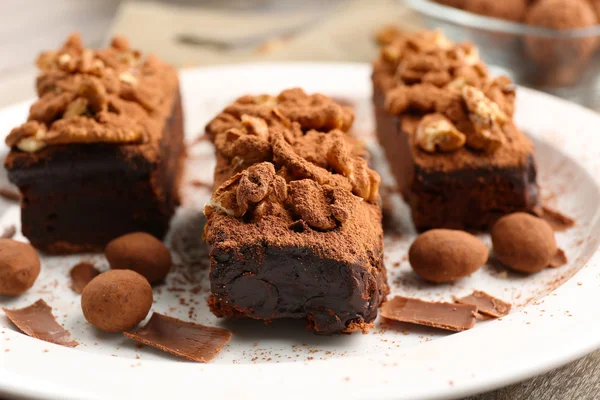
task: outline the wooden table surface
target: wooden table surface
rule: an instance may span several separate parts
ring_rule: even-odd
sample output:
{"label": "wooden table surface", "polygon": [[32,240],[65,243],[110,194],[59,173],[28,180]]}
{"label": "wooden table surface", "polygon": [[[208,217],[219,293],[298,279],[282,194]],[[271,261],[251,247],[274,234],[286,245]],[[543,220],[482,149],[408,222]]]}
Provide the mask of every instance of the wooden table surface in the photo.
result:
{"label": "wooden table surface", "polygon": [[[33,81],[35,70],[33,62],[40,50],[55,48],[71,31],[80,31],[89,45],[97,45],[106,40],[106,35],[121,0],[0,0],[0,107],[31,98],[35,95]],[[467,398],[471,400],[585,400],[600,399],[600,350],[586,357],[544,375],[495,391]],[[191,0],[177,0],[189,4]],[[577,332],[573,332],[573,340],[576,340]]]}

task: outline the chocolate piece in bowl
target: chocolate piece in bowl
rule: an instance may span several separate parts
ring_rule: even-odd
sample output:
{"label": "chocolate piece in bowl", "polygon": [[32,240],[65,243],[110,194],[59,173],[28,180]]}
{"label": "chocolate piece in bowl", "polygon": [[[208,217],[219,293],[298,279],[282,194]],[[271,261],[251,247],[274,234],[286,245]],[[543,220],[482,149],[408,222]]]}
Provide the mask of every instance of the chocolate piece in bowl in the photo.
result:
{"label": "chocolate piece in bowl", "polygon": [[[598,47],[598,40],[596,36],[566,38],[561,40],[553,37],[537,37],[531,36],[525,38],[525,49],[528,56],[546,70],[544,75],[553,80],[545,83],[556,86],[572,84],[576,80],[590,58]],[[579,28],[593,27],[598,24],[598,17],[592,4],[586,0],[539,0],[531,6],[526,15],[525,22],[530,25],[553,29],[558,31]]]}
{"label": "chocolate piece in bowl", "polygon": [[486,229],[500,216],[517,211],[530,211],[538,204],[538,190],[533,145],[516,126],[513,120],[515,91],[512,82],[506,77],[492,78],[478,55],[477,49],[469,43],[454,44],[436,30],[399,35],[389,44],[382,46],[379,59],[375,61],[373,70],[374,98],[378,136],[403,197],[410,207],[414,224],[418,230],[437,228],[466,229]]}
{"label": "chocolate piece in bowl", "polygon": [[463,3],[462,8],[467,11],[485,16],[503,19],[505,20],[518,22],[523,20],[525,16],[528,4],[528,0],[464,0]]}
{"label": "chocolate piece in bowl", "polygon": [[279,96],[245,96],[229,106],[206,127],[215,145],[218,161],[214,182],[221,182],[204,211],[208,220],[204,236],[211,249],[211,296],[208,302],[214,314],[220,317],[244,316],[268,321],[277,318],[306,318],[314,332],[326,334],[369,330],[388,291],[383,256],[383,236],[378,192],[380,176],[368,167],[363,146],[346,133],[352,122],[353,112],[320,95],[308,95],[297,89],[282,92]]}
{"label": "chocolate piece in bowl", "polygon": [[19,187],[22,196],[21,207],[22,231],[34,246],[49,253],[67,253],[102,250],[111,239],[130,232],[143,231],[160,238],[167,232],[170,219],[179,201],[178,191],[185,150],[183,142],[183,118],[176,71],[152,55],[144,56],[129,47],[126,40],[117,36],[109,48],[96,50],[86,49],[78,35],[72,35],[60,49],[40,54],[37,62],[40,72],[37,81],[38,98],[31,107],[27,122],[13,129],[5,141],[12,148],[5,161],[9,179]]}

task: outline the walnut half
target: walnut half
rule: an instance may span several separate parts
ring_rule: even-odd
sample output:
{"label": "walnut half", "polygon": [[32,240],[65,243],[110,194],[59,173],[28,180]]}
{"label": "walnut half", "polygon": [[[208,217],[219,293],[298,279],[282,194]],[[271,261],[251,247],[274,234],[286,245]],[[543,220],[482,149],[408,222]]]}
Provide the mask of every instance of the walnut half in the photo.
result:
{"label": "walnut half", "polygon": [[510,119],[506,113],[504,113],[498,104],[487,97],[481,90],[469,85],[465,85],[462,89],[462,96],[469,111],[469,118],[473,126],[474,130],[467,138],[467,143],[470,147],[490,153],[495,151],[505,143],[506,139],[502,127]]}
{"label": "walnut half", "polygon": [[436,113],[425,116],[418,125],[416,131],[416,140],[419,147],[425,151],[432,153],[437,151],[446,152],[454,151],[464,146],[467,137],[457,129],[450,120],[441,114]]}

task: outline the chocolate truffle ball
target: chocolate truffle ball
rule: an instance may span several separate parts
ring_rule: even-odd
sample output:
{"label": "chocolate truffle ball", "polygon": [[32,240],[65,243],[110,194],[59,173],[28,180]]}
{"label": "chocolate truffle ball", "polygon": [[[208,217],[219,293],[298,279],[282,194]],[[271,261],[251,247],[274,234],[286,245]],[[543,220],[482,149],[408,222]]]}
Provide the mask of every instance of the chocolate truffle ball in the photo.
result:
{"label": "chocolate truffle ball", "polygon": [[489,251],[485,244],[474,236],[464,231],[444,229],[433,229],[422,234],[414,241],[409,250],[409,261],[415,273],[424,279],[436,283],[445,283],[452,282],[470,275],[482,266],[488,259]]}
{"label": "chocolate truffle ball", "polygon": [[[577,79],[577,71],[583,67],[595,50],[598,44],[596,37],[566,38],[550,38],[531,36],[526,36],[525,41],[527,54],[536,62],[551,72],[554,76],[567,77],[571,80]],[[589,27],[598,24],[598,18],[592,5],[586,0],[538,0],[528,11],[525,18],[527,24],[558,30]],[[562,82],[563,78],[558,82],[549,82],[558,85],[565,85],[573,82]],[[573,68],[575,72],[569,73]]]}
{"label": "chocolate truffle ball", "polygon": [[494,253],[497,259],[510,268],[520,272],[531,273],[537,272],[547,267],[557,251],[557,247],[553,231],[550,225],[542,219],[526,213],[519,212],[502,217],[493,226],[491,232]]}
{"label": "chocolate truffle ball", "polygon": [[172,265],[172,260],[170,252],[164,244],[153,236],[149,234],[140,232],[125,235],[115,239],[108,243],[105,250],[105,255],[112,269],[129,269],[137,272],[142,275],[152,284],[156,283],[164,279]]}
{"label": "chocolate truffle ball", "polygon": [[31,245],[10,239],[0,239],[0,294],[3,295],[15,296],[21,294],[31,287],[32,287],[40,272],[40,261],[37,253]]}
{"label": "chocolate truffle ball", "polygon": [[463,8],[467,11],[480,15],[518,22],[523,20],[525,16],[527,7],[527,0],[464,0]]}
{"label": "chocolate truffle ball", "polygon": [[87,284],[82,292],[81,303],[83,313],[87,321],[96,327],[106,332],[123,332],[134,327],[145,318],[151,307],[153,300],[152,288],[146,279],[135,271],[127,270],[110,270],[99,275]]}

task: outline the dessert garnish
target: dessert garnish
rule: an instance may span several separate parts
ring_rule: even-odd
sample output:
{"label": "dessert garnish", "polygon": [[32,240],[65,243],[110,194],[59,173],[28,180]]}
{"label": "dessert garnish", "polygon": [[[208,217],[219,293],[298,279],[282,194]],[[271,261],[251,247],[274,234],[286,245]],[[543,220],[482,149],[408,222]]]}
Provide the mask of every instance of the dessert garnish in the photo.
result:
{"label": "dessert garnish", "polygon": [[551,260],[548,266],[548,267],[553,268],[558,268],[567,264],[568,262],[567,256],[563,250],[559,248],[552,259]]}
{"label": "dessert garnish", "polygon": [[124,335],[138,342],[189,360],[203,363],[211,361],[229,341],[231,337],[231,332],[225,329],[206,326],[181,320],[154,312],[146,325],[132,332],[124,332]]}
{"label": "dessert garnish", "polygon": [[40,272],[40,260],[36,251],[31,245],[13,240],[8,239],[0,239],[0,295],[4,295],[15,296],[21,294],[32,287]]}
{"label": "dessert garnish", "polygon": [[152,305],[153,299],[152,288],[146,279],[137,272],[130,270],[110,270],[97,276],[85,286],[81,298],[81,305],[84,316],[88,322],[97,328],[106,332],[121,332],[131,329],[141,322],[147,315]]}
{"label": "dessert garnish", "polygon": [[397,296],[382,305],[380,315],[385,318],[397,321],[422,325],[453,331],[463,331],[472,328],[476,322],[477,307],[473,305],[463,304],[456,304],[441,302],[429,302],[421,300]]}
{"label": "dessert garnish", "polygon": [[539,206],[533,209],[533,214],[543,219],[550,224],[554,231],[564,231],[574,226],[576,222],[571,218],[558,211],[547,206]]}
{"label": "dessert garnish", "polygon": [[0,189],[0,197],[1,197],[9,201],[13,201],[18,202],[21,200],[21,196],[19,192],[10,188],[3,187],[1,188]]}
{"label": "dessert garnish", "polygon": [[0,239],[11,239],[15,236],[16,232],[16,228],[15,225],[10,225],[6,227],[5,227],[0,234]]}
{"label": "dessert garnish", "polygon": [[470,275],[486,263],[489,255],[489,250],[478,238],[464,231],[444,229],[432,229],[420,235],[412,244],[409,250],[409,260],[412,268],[419,276],[426,280],[437,283],[445,283],[452,282]]}
{"label": "dessert garnish", "polygon": [[87,284],[100,274],[100,271],[91,262],[82,261],[71,268],[70,272],[70,276],[71,280],[70,286],[73,291],[79,294],[81,294]]}
{"label": "dessert garnish", "polygon": [[152,284],[162,281],[171,269],[173,263],[171,255],[168,249],[160,240],[149,234],[142,232],[136,232],[119,237],[109,242],[105,249],[105,255],[112,269],[127,269],[135,271],[143,276]]}
{"label": "dessert garnish", "polygon": [[472,305],[477,307],[478,313],[486,315],[490,317],[497,318],[503,317],[509,313],[511,309],[511,304],[490,295],[482,291],[475,290],[472,294],[464,297],[455,299],[456,303]]}
{"label": "dessert garnish", "polygon": [[65,330],[61,325],[57,323],[52,313],[51,308],[42,298],[35,303],[25,308],[11,310],[2,308],[7,318],[25,334],[34,338],[64,346],[71,347],[75,347],[80,344],[73,339],[69,331]]}
{"label": "dessert garnish", "polygon": [[549,265],[552,259],[556,255],[557,247],[554,232],[549,224],[542,219],[527,213],[518,212],[502,217],[493,225],[491,232],[494,253],[497,259],[511,269],[526,273],[532,273],[541,271]]}

